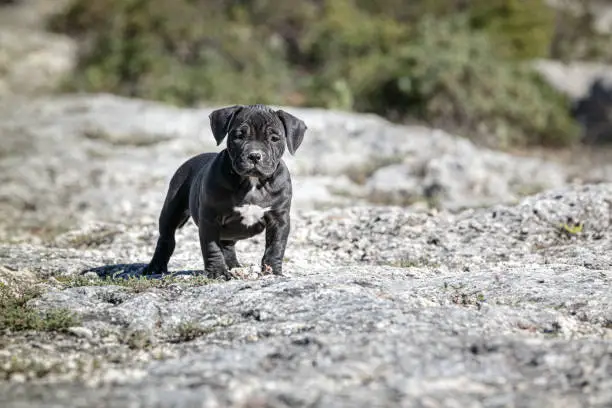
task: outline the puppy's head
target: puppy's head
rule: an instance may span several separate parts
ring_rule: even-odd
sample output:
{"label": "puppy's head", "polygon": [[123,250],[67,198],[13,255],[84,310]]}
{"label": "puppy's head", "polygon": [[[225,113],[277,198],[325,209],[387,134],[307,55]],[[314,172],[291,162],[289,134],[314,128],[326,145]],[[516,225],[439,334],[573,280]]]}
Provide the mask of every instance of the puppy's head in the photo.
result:
{"label": "puppy's head", "polygon": [[302,142],[307,127],[303,121],[288,113],[281,110],[276,111],[264,105],[237,105],[213,111],[209,116],[212,131],[218,146],[227,135],[227,150],[231,159],[234,170],[242,176],[261,177],[268,177],[274,173],[281,159],[286,145],[289,151],[293,155]]}

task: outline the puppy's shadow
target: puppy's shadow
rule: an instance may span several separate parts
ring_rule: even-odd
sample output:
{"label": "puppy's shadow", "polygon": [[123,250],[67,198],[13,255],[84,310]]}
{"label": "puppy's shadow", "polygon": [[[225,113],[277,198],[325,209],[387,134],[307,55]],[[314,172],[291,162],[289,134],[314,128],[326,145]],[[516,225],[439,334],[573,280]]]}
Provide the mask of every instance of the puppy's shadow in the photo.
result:
{"label": "puppy's shadow", "polygon": [[162,277],[173,276],[194,276],[203,274],[203,270],[183,270],[171,272],[164,274],[159,274],[143,275],[142,273],[147,264],[143,263],[133,263],[129,264],[120,264],[104,265],[84,270],[80,273],[83,275],[92,272],[97,274],[99,278],[128,279],[132,278],[155,279],[161,279]]}

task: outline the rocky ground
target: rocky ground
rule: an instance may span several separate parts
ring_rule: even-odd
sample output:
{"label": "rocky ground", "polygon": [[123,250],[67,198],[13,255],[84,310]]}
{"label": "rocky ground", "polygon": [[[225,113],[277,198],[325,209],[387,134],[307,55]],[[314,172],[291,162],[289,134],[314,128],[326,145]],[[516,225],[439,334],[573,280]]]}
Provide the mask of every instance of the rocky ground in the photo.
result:
{"label": "rocky ground", "polygon": [[[308,123],[307,138],[295,157],[285,157],[294,178],[293,228],[285,261],[286,277],[262,276],[257,269],[263,248],[262,236],[238,244],[242,278],[222,283],[193,274],[203,268],[195,228],[190,222],[179,234],[170,276],[142,279],[138,273],[154,249],[157,217],[171,173],[187,157],[205,150],[217,150],[207,123],[212,107],[185,110],[107,95],[47,96],[76,65],[77,46],[71,39],[44,32],[44,20],[66,1],[26,0],[0,10],[0,407],[180,407],[429,407],[560,407],[612,407],[612,167],[609,153],[572,151],[515,156],[477,147],[469,141],[427,128],[392,125],[377,117],[319,110],[287,109]],[[538,61],[534,65],[552,84],[575,100],[585,97],[595,80],[609,78],[610,67]]]}
{"label": "rocky ground", "polygon": [[[208,124],[208,116],[213,108],[179,109],[155,103],[104,95],[27,98],[14,97],[0,100],[0,196],[0,217],[11,222],[0,223],[0,238],[14,240],[25,237],[53,235],[75,227],[84,221],[151,221],[156,219],[171,173],[187,158],[202,151],[218,150]],[[294,208],[298,209],[375,204],[408,206],[415,211],[437,208],[452,211],[501,203],[516,203],[521,197],[576,181],[602,182],[612,179],[612,164],[576,169],[564,164],[535,157],[520,157],[480,148],[467,140],[423,127],[393,125],[377,117],[313,109],[289,109],[308,123],[308,135],[295,156],[285,156],[296,185]]]}
{"label": "rocky ground", "polygon": [[187,157],[203,150],[216,150],[206,117],[212,108],[184,110],[106,95],[6,99],[0,108],[0,407],[499,407],[608,407],[612,405],[612,172],[610,167],[575,168],[541,158],[513,156],[480,148],[463,139],[425,128],[394,126],[376,117],[318,110],[288,109],[308,123],[307,138],[295,157],[286,156],[294,176],[295,190],[292,233],[286,255],[286,277],[261,276],[256,267],[262,254],[263,236],[238,244],[242,278],[222,283],[193,275],[202,268],[195,226],[190,223],[179,233],[177,250],[170,264],[173,276],[142,280],[138,273],[154,249],[157,216],[171,172]]}

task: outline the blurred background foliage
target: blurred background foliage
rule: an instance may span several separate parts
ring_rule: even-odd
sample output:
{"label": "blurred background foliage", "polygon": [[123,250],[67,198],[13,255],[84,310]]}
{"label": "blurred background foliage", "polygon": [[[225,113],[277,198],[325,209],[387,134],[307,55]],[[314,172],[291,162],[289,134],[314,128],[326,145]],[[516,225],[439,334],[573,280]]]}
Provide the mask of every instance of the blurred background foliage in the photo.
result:
{"label": "blurred background foliage", "polygon": [[51,19],[50,29],[76,37],[81,45],[79,70],[66,84],[66,90],[104,92],[163,101],[178,105],[256,103],[333,108],[378,113],[394,121],[425,123],[499,147],[538,145],[557,146],[571,144],[579,134],[568,108],[568,100],[545,83],[531,68],[530,62],[536,58],[612,60],[611,39],[593,31],[588,13],[575,14],[550,8],[541,0],[258,0],[73,0],[67,10]]}

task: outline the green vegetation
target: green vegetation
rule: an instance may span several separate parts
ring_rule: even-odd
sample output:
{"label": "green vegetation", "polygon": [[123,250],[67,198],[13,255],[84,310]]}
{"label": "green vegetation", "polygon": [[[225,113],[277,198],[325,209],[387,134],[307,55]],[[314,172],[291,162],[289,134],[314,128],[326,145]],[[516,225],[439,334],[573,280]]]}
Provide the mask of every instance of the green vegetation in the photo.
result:
{"label": "green vegetation", "polygon": [[472,306],[476,306],[480,310],[483,303],[487,301],[484,293],[478,290],[470,291],[466,290],[466,285],[460,283],[455,285],[444,282],[443,289],[450,291],[450,298],[451,302],[458,305],[467,307]]}
{"label": "green vegetation", "polygon": [[555,11],[547,6],[544,1],[505,0],[501,1],[481,0],[471,0],[470,14],[470,26],[483,31],[490,37],[501,55],[511,59],[520,60],[531,58],[538,58],[548,54],[550,45],[553,40],[555,32]]}
{"label": "green vegetation", "polygon": [[419,121],[499,147],[534,145],[566,145],[576,142],[578,131],[568,112],[568,102],[541,79],[529,65],[530,59],[553,56],[560,58],[578,54],[601,55],[601,50],[579,37],[581,20],[549,9],[543,0],[472,0],[468,2],[441,0],[307,0],[296,2],[281,0],[226,1],[214,0],[74,0],[69,8],[50,22],[52,30],[69,34],[82,41],[81,58],[78,73],[67,81],[65,89],[110,92],[188,106],[200,103],[262,103],[325,107],[378,113],[394,121]]}
{"label": "green vegetation", "polygon": [[397,261],[390,263],[390,266],[398,267],[403,268],[412,268],[425,267],[436,268],[440,266],[440,263],[426,259],[424,256],[419,258],[404,258]]}
{"label": "green vegetation", "polygon": [[200,286],[209,284],[215,281],[203,276],[195,276],[188,279],[182,279],[172,276],[168,276],[157,279],[150,279],[146,277],[113,278],[109,277],[98,279],[92,279],[88,277],[78,276],[69,276],[67,277],[56,277],[56,279],[66,287],[101,286],[106,286],[111,285],[124,287],[135,293],[139,293],[156,288],[165,288],[171,285]]}
{"label": "green vegetation", "polygon": [[38,296],[38,292],[30,290],[20,294],[16,293],[7,286],[0,283],[0,334],[8,332],[14,332],[30,330],[43,331],[63,331],[72,326],[78,325],[78,319],[76,315],[68,310],[64,309],[49,310],[49,311],[42,313],[26,305],[28,301]]}
{"label": "green vegetation", "polygon": [[558,229],[559,235],[564,237],[569,238],[579,235],[583,232],[583,223],[579,221],[568,220],[568,222],[560,224]]}
{"label": "green vegetation", "polygon": [[195,322],[184,322],[177,327],[176,332],[176,336],[172,340],[172,342],[179,343],[191,341],[210,333],[214,332],[215,327],[203,327]]}
{"label": "green vegetation", "polygon": [[126,332],[124,336],[121,340],[123,344],[127,345],[129,349],[136,350],[140,350],[149,349],[152,345],[152,335],[144,330],[135,330],[133,331]]}

